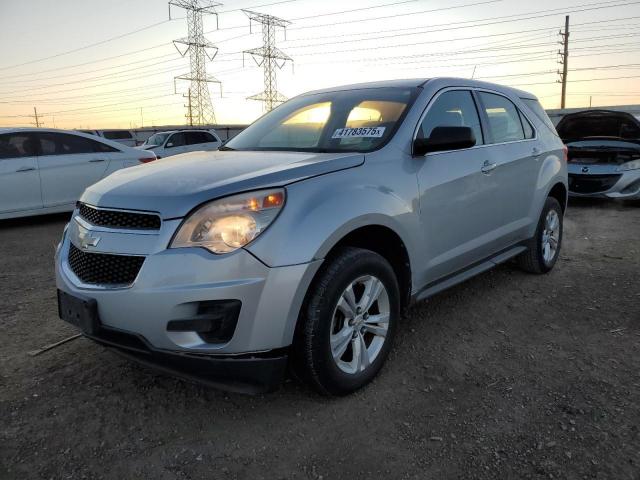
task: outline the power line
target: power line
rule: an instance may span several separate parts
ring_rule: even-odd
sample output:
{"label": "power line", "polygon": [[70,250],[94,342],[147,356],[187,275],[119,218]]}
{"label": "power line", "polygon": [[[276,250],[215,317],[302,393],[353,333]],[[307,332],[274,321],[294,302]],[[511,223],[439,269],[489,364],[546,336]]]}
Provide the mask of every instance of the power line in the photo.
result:
{"label": "power line", "polygon": [[59,57],[111,42],[158,26],[162,25],[176,19],[170,19],[159,22],[122,34],[97,42],[49,56],[40,58],[17,64],[1,67],[0,66],[0,71],[24,66]]}

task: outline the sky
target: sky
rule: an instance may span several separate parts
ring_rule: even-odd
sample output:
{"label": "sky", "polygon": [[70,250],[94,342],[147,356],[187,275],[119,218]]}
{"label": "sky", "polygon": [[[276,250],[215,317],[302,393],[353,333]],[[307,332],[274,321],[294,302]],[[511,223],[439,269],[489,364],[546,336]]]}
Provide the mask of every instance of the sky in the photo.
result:
{"label": "sky", "polygon": [[[214,60],[207,63],[207,73],[221,82],[208,85],[218,124],[250,123],[263,113],[262,103],[246,98],[263,90],[263,72],[251,56],[241,52],[263,45],[260,25],[251,25],[242,8],[273,15],[292,22],[276,33],[276,46],[293,59],[277,71],[278,90],[288,98],[310,90],[360,82],[400,78],[426,78],[438,76],[471,77],[521,88],[536,94],[547,109],[560,107],[559,61],[560,35],[567,13],[571,18],[567,107],[640,104],[640,0],[539,0],[535,2],[515,0],[273,0],[220,1],[216,15],[204,16],[205,37],[219,48]],[[188,36],[185,11],[168,5],[167,0],[0,0],[0,126],[27,126],[34,123],[34,106],[45,126],[61,128],[131,128],[156,125],[185,124],[188,82],[173,79],[189,72],[188,57],[182,57],[171,41]]]}

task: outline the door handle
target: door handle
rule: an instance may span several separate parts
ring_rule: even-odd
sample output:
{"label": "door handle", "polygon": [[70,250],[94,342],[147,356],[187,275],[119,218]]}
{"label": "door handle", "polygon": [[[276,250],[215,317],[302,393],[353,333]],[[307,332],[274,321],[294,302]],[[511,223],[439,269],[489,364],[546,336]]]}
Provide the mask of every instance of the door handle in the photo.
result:
{"label": "door handle", "polygon": [[90,162],[88,163],[94,163],[103,162],[106,160],[104,159],[92,159],[88,161]]}
{"label": "door handle", "polygon": [[534,147],[532,151],[532,155],[533,157],[537,157],[541,155],[541,151],[536,147]]}
{"label": "door handle", "polygon": [[481,169],[482,173],[488,174],[489,173],[494,170],[497,166],[497,163],[490,163],[489,161],[485,161],[482,166]]}
{"label": "door handle", "polygon": [[18,169],[17,168],[16,172],[26,172],[35,170],[35,168],[33,167],[22,167]]}

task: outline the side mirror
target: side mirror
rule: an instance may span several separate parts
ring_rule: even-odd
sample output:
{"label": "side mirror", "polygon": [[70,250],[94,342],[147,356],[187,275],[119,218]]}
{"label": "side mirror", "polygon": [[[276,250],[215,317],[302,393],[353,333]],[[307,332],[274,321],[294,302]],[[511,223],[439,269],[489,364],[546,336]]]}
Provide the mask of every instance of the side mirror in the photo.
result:
{"label": "side mirror", "polygon": [[174,146],[174,143],[172,142],[168,142],[165,146],[165,148],[169,148]]}
{"label": "side mirror", "polygon": [[413,147],[413,156],[422,156],[428,153],[433,152],[455,150],[470,148],[476,145],[476,139],[473,130],[469,127],[437,127],[433,129],[431,136],[427,139],[415,139]]}

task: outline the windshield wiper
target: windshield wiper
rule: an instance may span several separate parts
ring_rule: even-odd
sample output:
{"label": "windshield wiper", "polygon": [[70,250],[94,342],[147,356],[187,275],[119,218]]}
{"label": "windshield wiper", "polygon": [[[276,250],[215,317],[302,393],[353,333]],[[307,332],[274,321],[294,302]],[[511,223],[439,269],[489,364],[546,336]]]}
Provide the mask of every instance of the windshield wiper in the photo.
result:
{"label": "windshield wiper", "polygon": [[218,148],[219,151],[235,151],[235,149],[224,145],[223,145]]}

